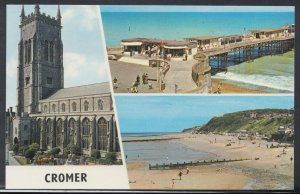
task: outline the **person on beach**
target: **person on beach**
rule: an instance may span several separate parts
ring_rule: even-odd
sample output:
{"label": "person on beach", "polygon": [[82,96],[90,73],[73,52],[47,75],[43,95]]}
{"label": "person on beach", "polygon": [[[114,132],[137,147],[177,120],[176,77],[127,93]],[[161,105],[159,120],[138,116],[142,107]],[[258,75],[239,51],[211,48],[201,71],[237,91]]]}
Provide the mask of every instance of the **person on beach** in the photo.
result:
{"label": "person on beach", "polygon": [[216,137],[215,139],[215,144],[216,142]]}
{"label": "person on beach", "polygon": [[186,170],[186,174],[189,174],[189,168],[187,166]]}
{"label": "person on beach", "polygon": [[178,175],[181,181],[182,174],[183,174],[181,170],[180,171]]}
{"label": "person on beach", "polygon": [[292,165],[293,159],[292,155],[290,159],[291,163]]}
{"label": "person on beach", "polygon": [[142,76],[142,81],[145,86],[145,78],[146,76],[144,72]]}
{"label": "person on beach", "polygon": [[141,84],[140,83],[140,76],[138,74],[136,78],[137,85]]}
{"label": "person on beach", "polygon": [[117,87],[117,81],[118,81],[116,77],[114,77],[113,82],[114,89],[118,88]]}
{"label": "person on beach", "polygon": [[172,180],[172,190],[174,188],[175,184],[175,182],[173,178]]}
{"label": "person on beach", "polygon": [[148,84],[148,74],[146,72],[145,77],[145,84]]}

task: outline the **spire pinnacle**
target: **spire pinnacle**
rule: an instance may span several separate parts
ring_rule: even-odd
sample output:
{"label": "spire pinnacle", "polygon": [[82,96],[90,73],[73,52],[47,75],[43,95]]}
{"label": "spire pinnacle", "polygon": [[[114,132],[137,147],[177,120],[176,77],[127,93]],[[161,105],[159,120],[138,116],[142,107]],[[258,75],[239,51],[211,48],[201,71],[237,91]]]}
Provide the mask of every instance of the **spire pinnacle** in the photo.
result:
{"label": "spire pinnacle", "polygon": [[25,17],[24,5],[22,5],[22,8],[20,17],[23,18]]}
{"label": "spire pinnacle", "polygon": [[61,18],[60,5],[58,5],[57,15],[57,19],[59,19],[60,21]]}
{"label": "spire pinnacle", "polygon": [[40,8],[38,4],[36,4],[34,9],[34,13],[37,15],[40,14]]}

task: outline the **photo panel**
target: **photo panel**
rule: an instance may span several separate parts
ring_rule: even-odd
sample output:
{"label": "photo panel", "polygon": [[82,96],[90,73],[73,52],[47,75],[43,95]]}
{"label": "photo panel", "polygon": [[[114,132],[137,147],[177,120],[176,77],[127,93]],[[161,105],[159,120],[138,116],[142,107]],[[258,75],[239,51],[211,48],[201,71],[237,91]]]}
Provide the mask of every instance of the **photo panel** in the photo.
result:
{"label": "photo panel", "polygon": [[172,96],[116,96],[116,103],[129,179],[130,189],[175,190],[294,190],[294,101],[293,96]]}
{"label": "photo panel", "polygon": [[[122,156],[111,88],[110,77],[105,52],[105,45],[99,25],[99,6],[77,5],[40,5],[7,5],[7,41],[6,56],[7,60],[6,85],[6,153],[6,188],[11,189],[128,189],[128,182],[126,169]],[[117,177],[110,175],[118,173]]]}
{"label": "photo panel", "polygon": [[102,5],[101,12],[111,73],[116,93],[182,93],[215,94],[229,93],[236,94],[293,93],[294,89],[294,61],[295,13],[294,6],[182,6],[174,5],[170,6],[140,5]]}

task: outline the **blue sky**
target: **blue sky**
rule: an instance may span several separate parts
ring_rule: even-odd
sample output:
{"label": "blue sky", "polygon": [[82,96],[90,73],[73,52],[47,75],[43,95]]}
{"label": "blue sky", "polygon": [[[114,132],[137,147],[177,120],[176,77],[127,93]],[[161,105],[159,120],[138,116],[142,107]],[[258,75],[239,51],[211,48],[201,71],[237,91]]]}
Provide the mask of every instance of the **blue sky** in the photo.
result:
{"label": "blue sky", "polygon": [[131,5],[102,5],[101,7],[101,11],[104,12],[294,12],[294,7],[292,6],[154,6],[156,5],[151,6]]}
{"label": "blue sky", "polygon": [[115,96],[121,133],[128,132],[132,132],[136,133],[143,132],[170,132],[181,131],[186,128],[192,127],[198,125],[204,124],[214,116],[220,116],[226,113],[244,110],[267,108],[290,108],[294,107],[294,96]]}
{"label": "blue sky", "polygon": [[[63,58],[65,74],[65,87],[68,87],[108,81],[108,72],[106,69],[107,65],[106,62],[107,60],[104,56],[104,51],[102,45],[104,40],[101,37],[99,29],[99,16],[97,6],[91,6],[79,5],[73,6],[65,5],[61,5],[62,23],[62,35],[64,54]],[[19,26],[21,9],[21,5],[7,5],[7,40],[6,55],[7,59],[6,104],[7,107],[11,106],[15,108],[16,102],[16,98],[18,54],[18,43],[20,40],[20,33]],[[40,11],[55,17],[57,13],[57,5],[40,5]],[[25,5],[25,14],[27,15],[34,11],[34,5]]]}

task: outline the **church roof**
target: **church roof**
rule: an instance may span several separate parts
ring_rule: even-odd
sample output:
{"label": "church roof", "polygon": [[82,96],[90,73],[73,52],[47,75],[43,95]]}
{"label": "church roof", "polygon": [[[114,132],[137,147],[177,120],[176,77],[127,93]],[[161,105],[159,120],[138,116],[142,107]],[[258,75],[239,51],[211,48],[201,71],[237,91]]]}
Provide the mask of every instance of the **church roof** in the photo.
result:
{"label": "church roof", "polygon": [[98,83],[87,85],[78,86],[74,87],[60,89],[56,92],[47,98],[42,100],[47,100],[62,99],[76,97],[81,97],[95,95],[99,95],[104,94],[111,93],[109,82],[105,82],[101,83]]}

